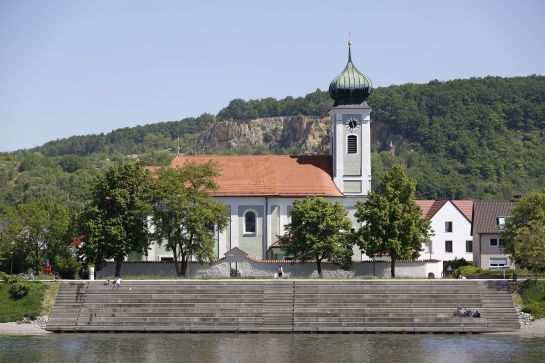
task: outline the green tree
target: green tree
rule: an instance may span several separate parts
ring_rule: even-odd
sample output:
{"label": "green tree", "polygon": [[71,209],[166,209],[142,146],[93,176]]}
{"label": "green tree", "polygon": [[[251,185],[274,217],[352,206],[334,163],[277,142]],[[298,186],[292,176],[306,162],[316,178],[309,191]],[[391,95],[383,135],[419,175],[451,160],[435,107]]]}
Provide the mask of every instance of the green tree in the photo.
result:
{"label": "green tree", "polygon": [[155,196],[154,201],[153,222],[155,230],[153,236],[158,243],[166,243],[166,248],[172,251],[177,275],[186,277],[189,258],[194,257],[199,263],[215,261],[215,241],[213,237],[214,227],[219,232],[227,226],[229,218],[228,210],[222,202],[214,201],[210,193],[218,189],[215,179],[220,175],[218,165],[212,162],[203,164],[187,163],[181,168],[162,167],[157,173],[157,178],[154,183]]}
{"label": "green tree", "polygon": [[528,269],[534,273],[537,281],[538,273],[545,271],[545,226],[542,222],[531,221],[528,225],[519,229],[514,239],[514,251],[512,258],[517,266]]}
{"label": "green tree", "polygon": [[418,258],[422,249],[422,243],[426,242],[430,236],[430,222],[421,216],[421,209],[415,202],[416,182],[408,177],[404,169],[399,165],[395,165],[382,176],[382,183],[376,191],[369,194],[369,200],[365,203],[357,202],[355,215],[358,221],[364,224],[354,235],[355,241],[368,256],[387,255],[391,258],[391,277],[395,278],[395,264],[398,259],[414,259]]}
{"label": "green tree", "polygon": [[311,196],[304,199],[295,201],[290,212],[292,222],[286,225],[286,233],[278,239],[284,245],[283,249],[286,254],[303,261],[310,260],[316,261],[319,276],[322,277],[322,268],[321,264],[324,260],[341,265],[345,269],[349,269],[351,265],[353,252],[350,238],[351,222],[347,216],[348,210],[338,202],[330,203],[323,198]]}
{"label": "green tree", "polygon": [[147,218],[151,210],[150,198],[151,194],[151,173],[144,169],[142,162],[136,163],[120,163],[109,168],[104,174],[97,177],[95,181],[91,199],[78,218],[78,232],[86,237],[79,250],[80,257],[86,264],[93,263],[99,271],[104,265],[107,259],[113,259],[116,263],[116,276],[120,276],[121,266],[126,256],[132,252],[146,255],[149,245]]}
{"label": "green tree", "polygon": [[57,255],[59,251],[69,244],[69,239],[67,234],[70,221],[69,213],[67,209],[63,204],[51,199],[40,199],[30,201],[19,206],[16,211],[8,215],[8,224],[2,232],[2,239],[9,242],[3,244],[7,245],[11,242],[11,252],[25,257],[26,264],[32,268],[35,273],[39,273],[47,258],[53,260]]}
{"label": "green tree", "polygon": [[509,216],[506,218],[505,229],[502,234],[504,239],[502,245],[504,252],[510,255],[515,264],[524,267],[534,270],[540,270],[543,256],[539,256],[539,251],[542,247],[543,242],[543,227],[545,224],[545,191],[541,192],[532,192],[527,194],[518,200],[514,205]]}

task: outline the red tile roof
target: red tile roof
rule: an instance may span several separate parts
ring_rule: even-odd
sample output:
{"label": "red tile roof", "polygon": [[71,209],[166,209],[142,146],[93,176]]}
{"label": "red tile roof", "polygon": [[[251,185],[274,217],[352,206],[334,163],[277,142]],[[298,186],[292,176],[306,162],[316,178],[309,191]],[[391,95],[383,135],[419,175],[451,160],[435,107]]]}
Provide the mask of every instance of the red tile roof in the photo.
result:
{"label": "red tile roof", "polygon": [[255,156],[216,156],[212,155],[194,156],[181,155],[176,157],[171,163],[171,167],[179,167],[189,162],[204,163],[211,160],[217,162],[220,166],[221,175],[217,178],[219,189],[211,195],[218,196],[307,196],[311,195],[324,196],[343,196],[332,180],[332,156],[297,156],[277,155]]}
{"label": "red tile roof", "polygon": [[472,222],[473,214],[473,200],[452,200],[451,202],[455,205],[466,218],[471,222]]}
{"label": "red tile roof", "polygon": [[[422,216],[431,219],[449,200],[417,200],[416,203],[421,207],[422,211]],[[450,200],[454,205],[470,222],[472,221],[473,207],[473,200]]]}
{"label": "red tile roof", "polygon": [[428,219],[431,219],[443,206],[447,201],[445,200],[416,200],[417,205],[421,206],[422,212],[422,216]]}

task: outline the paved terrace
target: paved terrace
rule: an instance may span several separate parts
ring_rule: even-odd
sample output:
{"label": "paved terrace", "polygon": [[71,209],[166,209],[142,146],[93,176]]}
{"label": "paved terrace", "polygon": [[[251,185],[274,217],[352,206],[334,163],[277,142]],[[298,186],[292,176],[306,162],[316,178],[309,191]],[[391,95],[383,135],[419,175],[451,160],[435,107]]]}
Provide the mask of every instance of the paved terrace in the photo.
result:
{"label": "paved terrace", "polygon": [[[124,281],[118,289],[101,281],[62,281],[46,330],[56,332],[323,332],[336,333],[347,332],[370,333],[473,333],[516,331],[519,325],[507,282],[495,280],[346,280],[242,280],[144,280]],[[457,306],[480,310],[481,318],[462,318],[452,316]]]}

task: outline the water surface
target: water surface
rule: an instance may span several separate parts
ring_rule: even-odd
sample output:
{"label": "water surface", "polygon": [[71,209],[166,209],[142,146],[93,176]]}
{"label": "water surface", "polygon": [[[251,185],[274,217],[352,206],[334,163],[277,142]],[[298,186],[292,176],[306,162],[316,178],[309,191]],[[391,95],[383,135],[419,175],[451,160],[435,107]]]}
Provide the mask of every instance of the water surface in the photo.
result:
{"label": "water surface", "polygon": [[53,334],[45,336],[19,337],[0,337],[0,362],[188,362],[303,362],[452,362],[545,362],[545,338],[524,338],[512,336],[477,335],[415,335],[311,334]]}

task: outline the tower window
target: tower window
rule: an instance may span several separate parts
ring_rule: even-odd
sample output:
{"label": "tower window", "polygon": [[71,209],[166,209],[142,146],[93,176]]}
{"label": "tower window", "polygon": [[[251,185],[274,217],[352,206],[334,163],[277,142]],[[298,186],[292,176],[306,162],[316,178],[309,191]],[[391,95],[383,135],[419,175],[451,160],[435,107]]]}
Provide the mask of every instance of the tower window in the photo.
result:
{"label": "tower window", "polygon": [[347,147],[348,153],[349,154],[356,154],[357,152],[357,136],[355,135],[350,135],[347,137],[347,141],[348,149]]}
{"label": "tower window", "polygon": [[256,213],[253,211],[247,211],[244,215],[244,233],[251,234],[255,234],[256,232]]}

